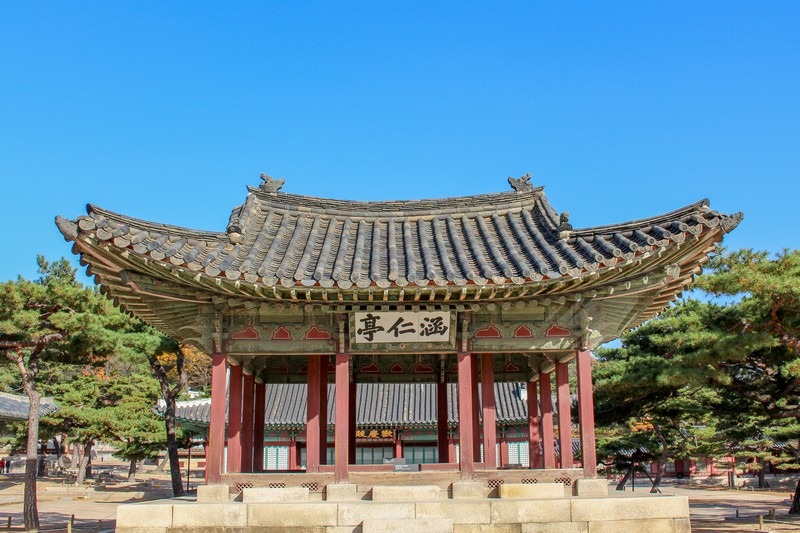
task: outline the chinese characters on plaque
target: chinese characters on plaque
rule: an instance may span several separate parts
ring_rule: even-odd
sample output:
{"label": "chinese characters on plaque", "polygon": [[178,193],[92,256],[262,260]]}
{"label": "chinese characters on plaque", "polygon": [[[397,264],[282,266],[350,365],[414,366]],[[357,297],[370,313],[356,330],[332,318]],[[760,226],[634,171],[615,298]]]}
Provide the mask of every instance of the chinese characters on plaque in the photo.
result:
{"label": "chinese characters on plaque", "polygon": [[372,311],[355,313],[355,342],[363,344],[378,343],[421,342],[448,342],[451,334],[451,312],[395,311]]}
{"label": "chinese characters on plaque", "polygon": [[364,429],[360,430],[356,430],[356,438],[363,439],[393,439],[395,436],[395,430],[391,429]]}

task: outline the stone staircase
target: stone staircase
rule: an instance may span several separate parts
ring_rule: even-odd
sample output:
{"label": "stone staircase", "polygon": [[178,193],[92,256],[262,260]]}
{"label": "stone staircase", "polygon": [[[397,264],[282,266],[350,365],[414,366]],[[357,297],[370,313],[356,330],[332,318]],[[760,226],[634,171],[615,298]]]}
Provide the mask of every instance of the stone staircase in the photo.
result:
{"label": "stone staircase", "polygon": [[243,488],[240,501],[231,501],[227,485],[199,487],[197,502],[171,500],[119,506],[117,516],[117,531],[121,533],[181,533],[234,531],[238,533],[256,532],[301,531],[320,533],[386,533],[390,532],[463,533],[571,531],[585,533],[619,531],[654,531],[672,533],[690,532],[687,498],[658,495],[608,496],[606,480],[581,479],[569,491],[561,483],[505,484],[498,487],[497,498],[486,498],[483,484],[476,482],[455,482],[448,492],[435,485],[373,486],[369,492],[352,484],[334,484],[326,486],[323,500],[312,499],[306,487],[266,488]]}

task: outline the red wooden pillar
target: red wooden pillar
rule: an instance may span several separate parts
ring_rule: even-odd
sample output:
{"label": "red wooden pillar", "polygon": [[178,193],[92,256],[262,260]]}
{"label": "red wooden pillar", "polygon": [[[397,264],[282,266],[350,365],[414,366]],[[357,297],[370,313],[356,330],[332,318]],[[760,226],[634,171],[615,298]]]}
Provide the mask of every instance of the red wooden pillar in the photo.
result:
{"label": "red wooden pillar", "polygon": [[473,480],[475,468],[474,453],[474,411],[472,359],[472,353],[459,352],[457,356],[458,382],[459,434],[460,456],[460,480]]}
{"label": "red wooden pillar", "polygon": [[353,374],[352,381],[350,384],[349,409],[348,413],[349,417],[349,432],[348,436],[349,456],[349,464],[356,464],[357,460],[356,446],[357,410],[357,386],[355,382],[355,377]]}
{"label": "red wooden pillar", "polygon": [[578,413],[580,432],[582,463],[585,474],[590,477],[597,477],[597,472],[596,446],[595,439],[594,412],[592,382],[591,356],[589,350],[581,349],[576,355],[578,384]]}
{"label": "red wooden pillar", "polygon": [[223,467],[226,423],[225,417],[226,411],[226,398],[227,358],[225,353],[214,353],[212,359],[211,404],[210,421],[208,433],[208,445],[206,455],[206,483],[211,484],[220,484]]}
{"label": "red wooden pillar", "polygon": [[334,479],[335,483],[345,483],[349,482],[350,438],[351,431],[350,426],[350,395],[351,389],[349,381],[349,371],[350,353],[337,353],[335,367],[335,423],[334,427],[335,433],[334,438],[335,444]]}
{"label": "red wooden pillar", "polygon": [[324,465],[328,464],[327,458],[328,436],[328,368],[329,356],[320,356],[320,380],[319,380],[320,394],[320,464]]}
{"label": "red wooden pillar", "polygon": [[481,394],[483,429],[483,442],[484,468],[489,469],[497,469],[497,460],[496,445],[497,441],[496,416],[496,410],[494,388],[494,373],[493,358],[492,354],[481,354]]}
{"label": "red wooden pillar", "polygon": [[320,430],[321,426],[320,421],[321,404],[320,391],[320,372],[321,358],[317,355],[309,355],[307,363],[308,372],[307,377],[307,414],[306,437],[306,472],[319,472],[320,460],[320,441],[321,443]]}
{"label": "red wooden pillar", "polygon": [[253,472],[253,459],[254,411],[255,376],[245,374],[243,378],[243,401],[241,438],[242,456],[242,472]]}
{"label": "red wooden pillar", "polygon": [[571,426],[571,406],[569,382],[568,367],[567,363],[558,362],[556,365],[556,378],[558,413],[558,432],[560,455],[560,468],[573,468],[573,463],[572,441]]}
{"label": "red wooden pillar", "polygon": [[260,472],[264,470],[264,443],[266,386],[264,382],[257,380],[255,386],[254,430],[253,441],[253,472]]}
{"label": "red wooden pillar", "polygon": [[555,468],[554,435],[554,431],[551,392],[551,381],[549,373],[540,373],[539,385],[540,383],[541,420],[542,428],[541,432],[543,461],[545,470]]}
{"label": "red wooden pillar", "polygon": [[447,392],[448,386],[445,381],[441,380],[437,384],[437,431],[438,457],[439,463],[449,463],[450,459],[448,437],[448,415]]}
{"label": "red wooden pillar", "polygon": [[394,450],[394,458],[403,458],[403,446],[401,436],[399,431],[395,431]]}
{"label": "red wooden pillar", "polygon": [[507,437],[502,437],[500,441],[500,468],[504,467],[509,464],[510,459],[509,458],[509,449],[508,444]]}
{"label": "red wooden pillar", "polygon": [[527,384],[527,396],[528,420],[529,450],[529,468],[541,468],[542,464],[541,457],[540,422],[538,407],[538,391],[537,382],[530,380]]}
{"label": "red wooden pillar", "polygon": [[242,471],[242,443],[241,439],[242,417],[242,395],[243,377],[241,364],[230,368],[229,402],[228,413],[228,431],[227,446],[228,450],[227,463],[227,472],[237,473]]}
{"label": "red wooden pillar", "polygon": [[288,460],[289,464],[289,470],[300,470],[300,453],[299,444],[296,435],[292,435],[289,450],[289,456]]}
{"label": "red wooden pillar", "polygon": [[473,416],[472,420],[473,426],[473,434],[474,442],[473,446],[475,463],[481,463],[481,446],[482,442],[481,433],[481,407],[479,401],[479,391],[480,385],[478,380],[480,365],[479,356],[475,354],[471,354],[471,370],[472,392],[472,398]]}

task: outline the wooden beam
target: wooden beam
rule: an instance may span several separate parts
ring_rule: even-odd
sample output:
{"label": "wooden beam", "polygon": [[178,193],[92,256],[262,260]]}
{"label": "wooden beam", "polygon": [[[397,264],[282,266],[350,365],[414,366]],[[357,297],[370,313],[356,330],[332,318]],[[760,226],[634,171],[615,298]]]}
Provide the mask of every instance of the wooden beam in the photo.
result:
{"label": "wooden beam", "polygon": [[345,352],[336,354],[335,373],[335,385],[336,389],[335,404],[335,456],[334,479],[335,483],[348,483],[349,479],[350,441],[350,435],[355,431],[350,426],[350,397],[351,389],[349,381],[349,370],[350,354]]}
{"label": "wooden beam", "polygon": [[227,440],[228,458],[227,472],[232,473],[242,472],[242,444],[241,439],[242,417],[242,393],[243,377],[241,365],[230,367],[229,401],[228,438]]}
{"label": "wooden beam", "polygon": [[578,402],[578,414],[580,431],[582,463],[585,474],[589,477],[597,477],[597,467],[593,397],[591,367],[591,356],[589,350],[583,349],[577,352]]}
{"label": "wooden beam", "polygon": [[224,456],[226,420],[225,421],[226,404],[227,357],[225,353],[214,353],[212,358],[211,404],[210,421],[208,432],[208,439],[206,471],[206,484],[218,484],[221,480]]}
{"label": "wooden beam", "polygon": [[551,469],[555,468],[554,438],[554,431],[551,393],[551,379],[549,373],[544,372],[539,375],[542,430],[541,433],[542,445],[543,465],[545,469]]}
{"label": "wooden beam", "polygon": [[260,472],[264,470],[264,443],[265,421],[265,413],[266,407],[265,403],[266,395],[266,384],[263,382],[256,382],[255,389],[254,423],[253,448],[253,472]]}
{"label": "wooden beam", "polygon": [[571,423],[571,407],[569,381],[568,368],[568,364],[563,362],[557,362],[555,367],[556,379],[558,422],[558,432],[560,455],[560,467],[565,469],[573,467],[573,463]]}
{"label": "wooden beam", "polygon": [[497,464],[496,442],[497,444],[496,410],[494,390],[494,366],[492,354],[481,354],[481,396],[483,427],[483,460],[485,469],[495,469]]}
{"label": "wooden beam", "polygon": [[474,479],[475,468],[474,461],[474,428],[473,419],[474,413],[472,359],[472,353],[459,352],[457,356],[458,382],[459,432],[460,458],[460,479],[470,481]]}

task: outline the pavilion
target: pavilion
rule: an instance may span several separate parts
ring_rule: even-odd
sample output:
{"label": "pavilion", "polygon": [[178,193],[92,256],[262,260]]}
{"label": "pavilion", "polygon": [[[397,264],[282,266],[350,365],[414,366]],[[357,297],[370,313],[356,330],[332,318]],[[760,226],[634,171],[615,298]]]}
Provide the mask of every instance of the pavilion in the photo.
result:
{"label": "pavilion", "polygon": [[[576,395],[582,477],[596,476],[596,461],[590,350],[659,313],[686,288],[721,241],[742,219],[741,212],[730,216],[711,210],[707,199],[653,218],[584,229],[573,229],[568,214],[552,209],[541,187],[532,187],[529,175],[509,180],[512,191],[432,200],[365,202],[315,198],[281,192],[284,181],[262,175],[263,183],[249,189],[244,203],[233,210],[224,232],[201,231],[142,221],[90,205],[87,214],[73,221],[58,217],[57,225],[103,291],[125,309],[183,343],[191,343],[213,355],[212,390],[206,473],[209,483],[232,483],[236,476],[263,471],[264,411],[276,408],[265,403],[265,383],[306,383],[308,394],[305,427],[306,473],[323,475],[332,483],[347,483],[355,472],[355,387],[357,383],[435,383],[438,388],[438,464],[429,467],[454,473],[457,480],[470,481],[495,468],[496,431],[495,382],[527,382],[529,460],[532,469],[574,472],[570,395]],[[456,382],[458,459],[447,445],[447,384]],[[333,465],[327,465],[328,381],[335,386]],[[577,375],[577,391],[570,392],[570,365]],[[227,435],[227,472],[223,472],[223,448]],[[560,457],[555,457],[555,439],[562,443]],[[558,405],[555,424],[551,394]]]}

